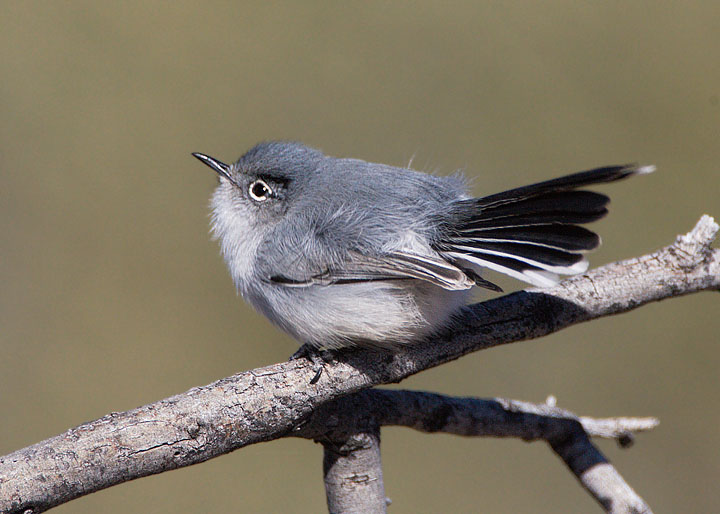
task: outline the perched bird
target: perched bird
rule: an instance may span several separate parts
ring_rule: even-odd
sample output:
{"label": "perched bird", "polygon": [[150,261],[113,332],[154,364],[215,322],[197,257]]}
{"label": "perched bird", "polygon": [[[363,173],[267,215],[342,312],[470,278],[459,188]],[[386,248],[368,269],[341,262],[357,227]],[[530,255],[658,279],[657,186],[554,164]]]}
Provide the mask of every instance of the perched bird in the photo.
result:
{"label": "perched bird", "polygon": [[479,198],[470,197],[461,176],[440,177],[402,168],[351,159],[331,157],[299,143],[269,142],[256,145],[231,166],[201,153],[192,154],[219,174],[219,184],[212,197],[212,228],[236,286],[244,298],[273,322],[301,342],[324,349],[358,345],[389,349],[418,340],[452,323],[453,315],[468,302],[471,288],[477,286],[495,291],[501,288],[482,277],[484,269],[495,270],[538,287],[557,284],[560,275],[583,273],[589,266],[584,254],[600,245],[599,236],[580,226],[606,216],[608,196],[578,188],[654,171],[652,166],[607,166]]}

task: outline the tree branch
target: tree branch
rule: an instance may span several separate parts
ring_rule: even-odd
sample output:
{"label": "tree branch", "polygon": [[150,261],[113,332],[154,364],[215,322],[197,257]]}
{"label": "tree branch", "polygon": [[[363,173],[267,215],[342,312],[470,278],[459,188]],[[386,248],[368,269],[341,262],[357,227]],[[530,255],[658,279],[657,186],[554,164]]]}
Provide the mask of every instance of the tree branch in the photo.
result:
{"label": "tree branch", "polygon": [[330,513],[346,513],[361,512],[370,514],[386,512],[386,499],[384,489],[380,452],[380,432],[379,427],[365,430],[355,430],[348,433],[339,433],[335,431],[328,433],[321,441],[324,450],[323,469],[328,509]]}
{"label": "tree branch", "polygon": [[126,481],[207,460],[248,445],[289,435],[326,402],[383,383],[397,382],[415,373],[473,352],[502,344],[539,337],[583,321],[632,310],[646,303],[705,290],[720,289],[720,251],[709,247],[719,228],[710,216],[703,216],[691,233],[678,238],[674,244],[649,255],[605,266],[565,281],[553,288],[518,292],[465,308],[451,329],[429,341],[409,346],[397,354],[380,354],[363,349],[342,353],[326,367],[317,383],[310,382],[316,372],[311,362],[301,359],[244,372],[170,398],[123,413],[113,413],[49,439],[0,458],[0,512],[38,512],[86,494]]}
{"label": "tree branch", "polygon": [[463,436],[513,437],[527,441],[556,439],[566,437],[568,433],[579,430],[592,437],[615,439],[623,447],[628,447],[626,440],[632,433],[651,430],[660,423],[656,418],[618,417],[601,419],[589,417],[579,417],[571,412],[549,404],[541,404],[497,398],[487,399],[452,397],[434,393],[403,390],[369,389],[324,404],[290,435],[317,440],[322,443],[324,438],[335,439],[337,435],[370,430],[377,426],[402,426],[428,433],[439,432]]}
{"label": "tree branch", "polygon": [[[322,443],[328,456],[328,441],[344,441],[356,432],[363,434],[378,432],[381,426],[403,426],[430,433],[441,432],[464,436],[516,437],[526,441],[545,440],[564,462],[590,494],[610,513],[651,513],[650,508],[627,483],[591,441],[589,436],[593,436],[616,439],[623,448],[628,446],[634,432],[650,430],[659,424],[656,418],[621,418],[599,419],[577,416],[570,412],[547,404],[541,405],[511,400],[495,399],[456,398],[432,393],[408,391],[370,389],[324,404],[293,434],[299,437],[310,438]],[[332,500],[328,492],[329,512],[357,512],[361,503],[350,503],[359,495],[368,495],[368,477],[372,477],[378,490],[365,505],[375,505],[369,512],[384,512],[384,496],[379,456],[379,438],[377,442],[373,449],[378,452],[375,470],[369,470],[363,461],[361,465],[362,473],[355,468],[347,470],[341,487],[338,480],[329,485],[326,478],[326,489],[333,492]],[[367,437],[358,439],[363,443],[355,456],[352,447],[344,446],[346,459],[363,458],[363,452],[368,452]],[[337,502],[344,497],[345,503]]]}

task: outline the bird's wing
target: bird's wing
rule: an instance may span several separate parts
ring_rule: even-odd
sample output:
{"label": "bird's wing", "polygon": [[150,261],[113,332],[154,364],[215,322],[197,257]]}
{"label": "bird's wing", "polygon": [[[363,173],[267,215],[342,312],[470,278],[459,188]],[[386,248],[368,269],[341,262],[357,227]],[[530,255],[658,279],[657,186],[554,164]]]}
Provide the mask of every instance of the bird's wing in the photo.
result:
{"label": "bird's wing", "polygon": [[626,165],[600,168],[574,174],[485,197],[459,201],[454,204],[444,234],[433,246],[444,257],[464,271],[473,270],[479,274],[481,268],[488,268],[541,287],[556,284],[560,276],[584,272],[589,265],[583,253],[595,249],[600,243],[600,236],[578,225],[598,220],[607,214],[608,197],[599,193],[576,189],[588,185],[619,180],[633,175],[652,172],[655,168]]}
{"label": "bird's wing", "polygon": [[423,280],[449,290],[457,290],[470,289],[476,282],[456,266],[437,256],[400,251],[386,253],[376,256],[368,256],[353,252],[343,261],[304,278],[292,278],[284,274],[277,274],[268,278],[274,283],[290,287],[305,287],[313,285],[327,286],[363,282],[408,279],[416,279]]}

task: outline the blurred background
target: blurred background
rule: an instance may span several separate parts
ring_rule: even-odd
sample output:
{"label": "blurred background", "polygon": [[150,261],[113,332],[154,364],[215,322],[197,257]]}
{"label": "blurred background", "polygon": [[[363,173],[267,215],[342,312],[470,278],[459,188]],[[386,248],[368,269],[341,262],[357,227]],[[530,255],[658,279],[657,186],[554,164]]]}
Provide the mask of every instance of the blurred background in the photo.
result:
{"label": "blurred background", "polygon": [[[703,212],[720,217],[720,4],[705,2],[357,2],[185,2],[169,4],[145,3],[5,1],[0,19],[0,173],[0,454],[5,454],[112,411],[126,410],[238,372],[284,360],[297,344],[252,311],[237,295],[208,229],[208,200],[217,178],[189,152],[202,151],[228,162],[262,139],[297,139],[337,156],[355,157],[444,174],[463,168],[477,196],[599,165],[630,162],[656,163],[656,174],[600,188],[614,198],[610,217],[595,225],[605,244],[590,260],[594,266],[652,251],[691,229]],[[499,396],[539,402],[554,393],[561,406],[589,416],[658,415],[662,424],[628,451],[600,442],[609,459],[657,512],[718,512],[720,501],[714,488],[720,480],[718,295],[706,293],[653,304],[624,315],[577,326],[546,338],[481,352],[406,380],[400,387],[483,397]],[[466,439],[390,428],[383,431],[384,474],[392,512],[596,512],[600,510],[545,445],[514,440]],[[320,447],[299,439],[253,446],[200,465],[124,484],[66,504],[56,512],[321,512],[325,509]],[[499,280],[509,291],[521,284]]]}

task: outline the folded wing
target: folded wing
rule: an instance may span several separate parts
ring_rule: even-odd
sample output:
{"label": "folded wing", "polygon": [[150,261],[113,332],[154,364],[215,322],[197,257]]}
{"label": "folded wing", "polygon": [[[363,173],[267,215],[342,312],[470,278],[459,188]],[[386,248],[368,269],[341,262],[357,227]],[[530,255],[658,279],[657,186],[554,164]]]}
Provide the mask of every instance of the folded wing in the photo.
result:
{"label": "folded wing", "polygon": [[397,280],[406,279],[418,279],[427,281],[448,290],[459,290],[468,289],[476,283],[464,272],[438,255],[421,255],[416,253],[396,251],[377,256],[368,256],[356,253],[352,255],[339,266],[328,268],[305,279],[295,280],[282,275],[276,275],[270,278],[273,282],[287,286],[302,287],[313,285],[322,285],[326,286],[359,282]]}

